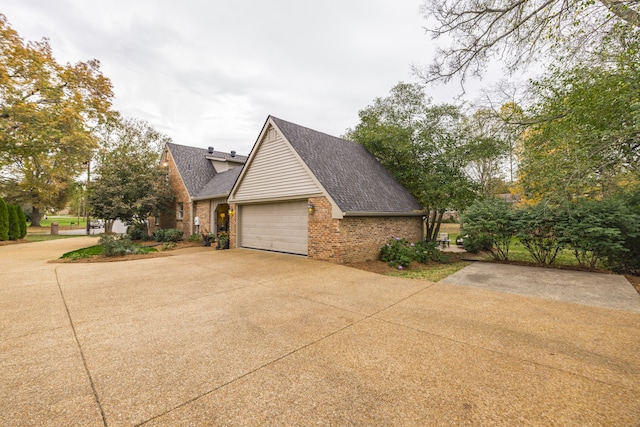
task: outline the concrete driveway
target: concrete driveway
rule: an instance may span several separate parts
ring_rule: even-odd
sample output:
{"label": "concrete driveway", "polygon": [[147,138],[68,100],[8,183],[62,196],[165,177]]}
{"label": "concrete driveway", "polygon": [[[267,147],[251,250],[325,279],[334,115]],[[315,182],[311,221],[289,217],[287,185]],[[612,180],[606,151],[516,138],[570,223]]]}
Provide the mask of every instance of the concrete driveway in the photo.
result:
{"label": "concrete driveway", "polygon": [[55,264],[45,262],[64,252],[87,245],[96,238],[82,238],[0,247],[0,426],[51,425],[114,426],[125,425],[531,425],[639,425],[640,416],[640,313],[590,306],[471,287],[382,276],[299,257],[244,250],[216,251],[211,248],[188,248],[171,257],[113,263]]}

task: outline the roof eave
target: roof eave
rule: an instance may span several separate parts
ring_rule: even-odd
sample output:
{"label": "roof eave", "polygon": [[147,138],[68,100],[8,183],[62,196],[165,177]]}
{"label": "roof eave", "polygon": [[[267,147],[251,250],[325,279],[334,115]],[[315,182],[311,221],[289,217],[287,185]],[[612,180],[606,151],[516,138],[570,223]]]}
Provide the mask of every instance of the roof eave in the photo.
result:
{"label": "roof eave", "polygon": [[356,211],[351,212],[343,212],[343,216],[362,217],[411,217],[415,216],[416,217],[425,215],[425,211],[396,212],[376,212]]}
{"label": "roof eave", "polygon": [[229,194],[230,193],[223,193],[223,194],[208,196],[206,196],[192,197],[192,200],[195,201],[207,200],[211,199],[228,198]]}

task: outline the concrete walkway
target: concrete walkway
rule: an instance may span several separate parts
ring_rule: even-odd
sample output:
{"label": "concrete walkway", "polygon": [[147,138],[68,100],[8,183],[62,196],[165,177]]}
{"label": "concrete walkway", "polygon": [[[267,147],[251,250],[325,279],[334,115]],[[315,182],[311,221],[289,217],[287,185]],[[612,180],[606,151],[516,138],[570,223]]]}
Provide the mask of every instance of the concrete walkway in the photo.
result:
{"label": "concrete walkway", "polygon": [[299,257],[244,250],[216,251],[211,248],[190,248],[170,257],[113,263],[55,264],[45,262],[64,252],[90,244],[97,238],[80,238],[0,247],[0,426],[53,425],[107,426],[243,425],[639,425],[640,419],[640,313],[616,310],[457,285],[388,277]]}
{"label": "concrete walkway", "polygon": [[551,268],[530,267],[483,262],[475,262],[442,281],[449,284],[461,285],[512,293],[522,295],[599,307],[630,311],[640,313],[640,296],[624,276],[612,274],[602,274],[579,271],[562,270]]}

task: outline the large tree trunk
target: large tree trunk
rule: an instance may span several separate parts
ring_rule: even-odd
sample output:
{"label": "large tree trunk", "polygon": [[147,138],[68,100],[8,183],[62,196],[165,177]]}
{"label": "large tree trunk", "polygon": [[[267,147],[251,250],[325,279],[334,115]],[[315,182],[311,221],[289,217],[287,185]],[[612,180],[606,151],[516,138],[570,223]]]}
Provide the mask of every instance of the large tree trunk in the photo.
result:
{"label": "large tree trunk", "polygon": [[112,228],[114,224],[114,220],[112,219],[105,219],[104,225],[105,229],[105,234],[108,234],[112,233]]}
{"label": "large tree trunk", "polygon": [[40,211],[39,207],[35,206],[32,206],[32,211],[31,226],[34,227],[41,227],[40,222]]}

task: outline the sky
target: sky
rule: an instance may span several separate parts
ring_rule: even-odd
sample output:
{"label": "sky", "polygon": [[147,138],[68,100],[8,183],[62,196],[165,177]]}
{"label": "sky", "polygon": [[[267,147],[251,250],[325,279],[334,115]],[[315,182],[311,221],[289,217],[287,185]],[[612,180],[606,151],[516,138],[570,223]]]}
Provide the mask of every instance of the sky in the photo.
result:
{"label": "sky", "polygon": [[[25,41],[49,39],[55,58],[62,63],[99,59],[103,74],[111,80],[115,94],[113,108],[125,116],[144,120],[178,144],[249,154],[266,119],[270,115],[338,137],[358,123],[358,112],[372,103],[375,98],[386,96],[397,82],[420,82],[412,73],[410,66],[431,63],[435,50],[434,42],[425,32],[426,20],[418,13],[422,0],[332,0],[312,1],[290,0],[226,0],[112,0],[99,2],[82,0],[3,0],[0,11]],[[461,90],[458,83],[426,87],[434,103],[453,102]],[[473,81],[466,85],[468,100],[479,95],[480,87],[488,85],[486,77],[483,82]]]}

